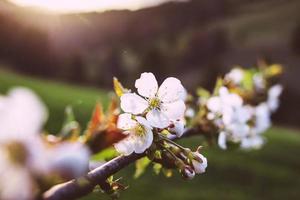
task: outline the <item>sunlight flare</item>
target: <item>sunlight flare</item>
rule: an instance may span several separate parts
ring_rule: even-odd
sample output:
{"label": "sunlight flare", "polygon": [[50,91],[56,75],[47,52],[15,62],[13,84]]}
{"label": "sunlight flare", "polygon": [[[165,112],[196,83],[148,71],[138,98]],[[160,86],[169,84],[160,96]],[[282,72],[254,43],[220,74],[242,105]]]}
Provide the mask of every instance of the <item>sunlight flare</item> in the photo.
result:
{"label": "sunlight flare", "polygon": [[21,6],[28,7],[38,8],[44,10],[61,13],[80,12],[98,11],[102,11],[116,9],[128,9],[133,10],[145,7],[150,6],[156,5],[160,3],[169,1],[171,0],[146,0],[148,1],[142,0],[121,0],[123,1],[117,0],[42,0],[44,1],[38,0],[10,0],[14,3]]}

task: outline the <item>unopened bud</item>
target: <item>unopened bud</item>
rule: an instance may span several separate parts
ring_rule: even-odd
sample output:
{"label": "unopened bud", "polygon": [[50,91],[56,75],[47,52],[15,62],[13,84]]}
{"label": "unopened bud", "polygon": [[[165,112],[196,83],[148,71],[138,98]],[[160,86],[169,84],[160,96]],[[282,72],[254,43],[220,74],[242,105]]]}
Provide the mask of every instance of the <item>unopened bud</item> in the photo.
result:
{"label": "unopened bud", "polygon": [[194,152],[194,159],[192,160],[192,164],[194,169],[197,174],[199,174],[204,173],[207,167],[207,160],[203,155],[198,152]]}
{"label": "unopened bud", "polygon": [[183,172],[181,172],[183,177],[186,179],[190,180],[194,178],[195,174],[195,172],[190,166],[186,166],[182,171]]}

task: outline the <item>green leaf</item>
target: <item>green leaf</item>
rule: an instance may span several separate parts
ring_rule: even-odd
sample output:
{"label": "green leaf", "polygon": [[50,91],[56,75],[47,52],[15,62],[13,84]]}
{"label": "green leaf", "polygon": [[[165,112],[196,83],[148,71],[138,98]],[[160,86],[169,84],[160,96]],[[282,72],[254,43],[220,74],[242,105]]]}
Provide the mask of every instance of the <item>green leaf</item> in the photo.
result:
{"label": "green leaf", "polygon": [[62,128],[60,132],[60,136],[65,137],[66,137],[70,136],[76,132],[79,134],[80,130],[80,126],[78,122],[76,121],[75,116],[73,110],[74,109],[70,106],[67,106],[65,110],[65,120],[63,124]]}
{"label": "green leaf", "polygon": [[134,178],[139,178],[145,171],[148,166],[151,162],[151,160],[150,160],[146,157],[144,157],[142,158],[138,160],[137,160],[135,164],[136,168],[134,176]]}
{"label": "green leaf", "polygon": [[210,96],[211,95],[209,91],[201,87],[197,89],[197,95],[202,98],[208,99]]}
{"label": "green leaf", "polygon": [[219,91],[220,88],[224,85],[223,80],[221,77],[218,77],[216,83],[213,93],[213,95],[218,95]]}
{"label": "green leaf", "polygon": [[245,69],[244,73],[244,77],[242,81],[242,86],[244,89],[248,91],[252,91],[254,86],[253,79],[255,72],[250,70],[246,71]]}

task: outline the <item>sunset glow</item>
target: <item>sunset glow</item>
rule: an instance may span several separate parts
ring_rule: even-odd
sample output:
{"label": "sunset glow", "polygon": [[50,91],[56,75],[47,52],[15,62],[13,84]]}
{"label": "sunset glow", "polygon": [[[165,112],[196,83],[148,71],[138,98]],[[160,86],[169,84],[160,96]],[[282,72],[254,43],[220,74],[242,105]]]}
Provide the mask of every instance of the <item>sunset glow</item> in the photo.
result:
{"label": "sunset glow", "polygon": [[149,6],[152,6],[164,2],[171,1],[169,0],[10,0],[15,4],[26,7],[31,7],[58,13],[82,12],[97,11],[102,11],[116,9],[129,9],[133,10]]}

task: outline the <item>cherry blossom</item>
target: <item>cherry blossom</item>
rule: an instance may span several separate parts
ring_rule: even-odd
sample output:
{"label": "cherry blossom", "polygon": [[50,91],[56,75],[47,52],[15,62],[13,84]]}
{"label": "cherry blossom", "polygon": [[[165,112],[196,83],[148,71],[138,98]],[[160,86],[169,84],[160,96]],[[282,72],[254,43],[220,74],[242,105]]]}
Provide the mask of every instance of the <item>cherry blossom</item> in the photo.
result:
{"label": "cherry blossom", "polygon": [[124,130],[124,134],[128,135],[126,138],[114,145],[117,151],[122,154],[127,155],[129,155],[134,152],[137,153],[142,153],[151,146],[151,145],[153,141],[153,135],[152,128],[148,121],[143,117],[137,116],[133,117],[135,118],[134,120],[132,115],[127,113],[124,113],[119,116],[117,127],[123,130]]}
{"label": "cherry blossom", "polygon": [[257,149],[261,148],[264,143],[265,143],[265,139],[262,136],[258,135],[253,135],[255,136],[251,136],[243,138],[241,142],[241,148],[244,149]]}
{"label": "cherry blossom", "polygon": [[244,106],[242,98],[238,95],[234,93],[230,93],[226,87],[221,87],[219,91],[219,96],[214,96],[207,100],[207,107],[209,111],[207,118],[213,121],[216,126],[220,129],[220,133],[218,139],[218,143],[221,149],[227,149],[226,141],[231,141],[236,143],[241,141],[245,137],[246,137],[250,130],[248,123],[252,116],[252,112],[253,112],[252,108],[248,106]]}
{"label": "cherry blossom", "polygon": [[47,111],[45,105],[41,101],[31,90],[24,88],[18,87],[20,88],[15,88],[10,91],[7,96],[2,96],[0,100],[0,144],[8,140],[25,140],[40,134],[43,125],[47,118]]}
{"label": "cherry blossom", "polygon": [[244,71],[242,69],[238,68],[236,68],[232,69],[227,75],[226,73],[225,79],[230,81],[237,85],[240,84],[244,77]]}
{"label": "cherry blossom", "polygon": [[282,92],[283,88],[281,85],[278,84],[273,86],[269,89],[268,94],[268,96],[267,103],[269,107],[269,109],[273,112],[277,110],[279,106],[279,98]]}
{"label": "cherry blossom", "polygon": [[135,86],[139,95],[135,93],[126,93],[121,96],[121,107],[124,112],[134,114],[134,115],[145,114],[148,121],[152,127],[161,128],[161,129],[166,128],[170,125],[172,120],[173,121],[184,119],[185,107],[184,99],[186,98],[186,92],[180,81],[177,79],[172,77],[168,78],[158,87],[157,81],[155,77],[152,73],[142,73],[140,78],[135,82]]}

